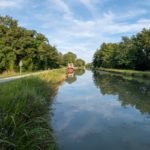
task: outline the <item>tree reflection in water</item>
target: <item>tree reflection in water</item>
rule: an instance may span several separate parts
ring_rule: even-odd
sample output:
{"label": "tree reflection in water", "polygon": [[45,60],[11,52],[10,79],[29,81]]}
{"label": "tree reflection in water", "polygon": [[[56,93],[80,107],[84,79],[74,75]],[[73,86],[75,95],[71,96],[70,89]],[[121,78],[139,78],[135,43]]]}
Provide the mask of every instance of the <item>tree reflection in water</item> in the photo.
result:
{"label": "tree reflection in water", "polygon": [[82,75],[86,72],[85,71],[84,69],[78,69],[73,72],[74,73],[67,74],[67,77],[66,82],[69,84],[71,84],[77,80],[77,76],[81,76]]}
{"label": "tree reflection in water", "polygon": [[101,91],[101,92],[104,96],[106,94],[118,95],[118,99],[121,103],[121,105],[125,107],[125,106],[129,105],[136,108],[137,109],[142,113],[146,113],[150,115],[150,83],[146,82],[139,82],[136,80],[129,80],[125,79],[120,76],[117,76],[109,73],[101,72],[96,72],[96,70],[93,74],[93,78],[96,85]]}

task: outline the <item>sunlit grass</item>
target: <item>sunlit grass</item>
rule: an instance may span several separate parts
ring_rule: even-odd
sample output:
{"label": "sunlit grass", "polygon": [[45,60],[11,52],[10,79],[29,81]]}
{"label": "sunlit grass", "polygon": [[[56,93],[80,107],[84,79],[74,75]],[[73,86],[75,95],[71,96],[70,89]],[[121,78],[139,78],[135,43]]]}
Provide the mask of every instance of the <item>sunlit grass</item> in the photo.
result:
{"label": "sunlit grass", "polygon": [[65,69],[56,70],[47,72],[43,74],[36,76],[29,77],[21,79],[7,83],[0,84],[0,149],[5,150],[35,150],[47,150],[47,149],[51,150],[56,149],[56,147],[52,133],[51,129],[48,123],[49,118],[48,111],[48,105],[52,97],[56,94],[57,90],[56,90],[60,82],[65,79]]}
{"label": "sunlit grass", "polygon": [[2,78],[14,76],[20,75],[20,73],[13,71],[6,71],[2,73],[0,73],[0,78]]}
{"label": "sunlit grass", "polygon": [[129,70],[115,69],[100,68],[100,70],[109,72],[113,73],[120,74],[127,76],[137,77],[150,78],[150,72],[148,71],[143,71]]}

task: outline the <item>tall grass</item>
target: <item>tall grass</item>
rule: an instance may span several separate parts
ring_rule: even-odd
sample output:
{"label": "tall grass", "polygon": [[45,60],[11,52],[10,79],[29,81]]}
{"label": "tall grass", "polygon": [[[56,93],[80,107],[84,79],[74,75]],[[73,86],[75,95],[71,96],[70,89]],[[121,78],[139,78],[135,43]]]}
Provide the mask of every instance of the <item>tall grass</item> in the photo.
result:
{"label": "tall grass", "polygon": [[52,134],[52,131],[48,123],[49,119],[49,115],[48,105],[53,96],[57,93],[57,88],[60,82],[65,79],[65,70],[55,70],[41,74],[43,75],[29,77],[6,83],[0,85],[0,149],[5,150],[53,150],[57,148]]}

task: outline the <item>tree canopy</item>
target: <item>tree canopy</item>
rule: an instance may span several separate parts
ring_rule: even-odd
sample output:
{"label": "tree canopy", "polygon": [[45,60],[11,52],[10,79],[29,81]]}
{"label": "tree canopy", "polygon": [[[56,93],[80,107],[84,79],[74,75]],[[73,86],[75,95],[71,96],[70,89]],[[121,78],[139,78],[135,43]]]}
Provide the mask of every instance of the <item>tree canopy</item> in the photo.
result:
{"label": "tree canopy", "polygon": [[73,52],[69,52],[63,55],[63,63],[64,65],[68,65],[68,63],[75,63],[76,58],[77,58],[76,54],[72,53]]}
{"label": "tree canopy", "polygon": [[8,16],[4,17],[0,16],[0,70],[1,72],[5,70],[16,70],[18,67],[19,62],[21,61],[23,62],[23,66],[25,70],[38,70],[50,68],[54,68],[59,66],[58,58],[59,56],[57,49],[53,46],[49,44],[48,40],[43,34],[39,33],[38,33],[34,30],[28,30],[24,28],[18,26],[18,25],[17,21]]}
{"label": "tree canopy", "polygon": [[78,67],[80,67],[85,66],[85,61],[81,59],[76,59],[75,65]]}
{"label": "tree canopy", "polygon": [[51,45],[46,37],[42,34],[34,30],[29,30],[18,25],[18,21],[8,16],[2,17],[4,16],[0,16],[0,72],[2,72],[6,70],[9,71],[15,70],[15,71],[19,69],[19,62],[22,61],[23,65],[23,69],[29,71],[37,70],[41,70],[51,68],[56,68],[62,65],[65,66],[69,63],[75,63],[75,62],[77,58],[76,54],[69,52],[63,55],[62,53],[58,52],[57,48],[56,47]]}
{"label": "tree canopy", "polygon": [[72,52],[69,52],[65,53],[62,57],[62,62],[64,63],[61,63],[65,66],[66,66],[70,63],[73,63],[76,67],[80,67],[85,66],[85,61],[83,59],[77,58],[77,55]]}
{"label": "tree canopy", "polygon": [[131,37],[122,37],[122,41],[118,43],[103,43],[100,47],[95,53],[93,59],[93,63],[94,67],[98,67],[115,68],[127,69],[146,70],[150,70],[150,29],[143,29],[142,31]]}

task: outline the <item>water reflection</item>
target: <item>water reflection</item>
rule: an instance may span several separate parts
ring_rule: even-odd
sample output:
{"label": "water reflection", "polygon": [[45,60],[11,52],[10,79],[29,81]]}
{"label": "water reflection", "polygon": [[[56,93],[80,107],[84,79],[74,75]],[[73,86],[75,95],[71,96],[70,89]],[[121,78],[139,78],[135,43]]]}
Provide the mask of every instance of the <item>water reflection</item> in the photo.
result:
{"label": "water reflection", "polygon": [[137,108],[142,113],[148,113],[150,116],[150,84],[146,82],[142,82],[142,83],[135,80],[127,80],[119,76],[111,75],[107,73],[103,72],[94,72],[93,77],[94,75],[94,81],[96,85],[100,90],[100,91],[103,95],[107,94],[118,95],[119,98],[117,99],[121,102],[122,106],[132,105],[130,106]]}
{"label": "water reflection", "polygon": [[85,72],[85,70],[83,69],[78,69],[76,70],[72,73],[67,73],[67,77],[66,82],[69,84],[71,84],[77,80],[77,76],[80,76],[84,74]]}
{"label": "water reflection", "polygon": [[80,76],[84,74],[85,72],[85,70],[83,69],[79,69],[75,70],[75,75]]}
{"label": "water reflection", "polygon": [[94,74],[90,71],[83,72],[85,71],[81,72],[76,76],[76,80],[72,84],[68,84],[68,79],[64,84],[59,90],[54,102],[52,106],[53,111],[52,124],[55,136],[60,150],[115,150],[150,150],[149,138],[150,140],[150,118],[148,117],[150,112],[149,107],[150,107],[149,100],[150,102],[149,84],[126,80],[120,77],[112,76],[102,72],[94,72]]}

